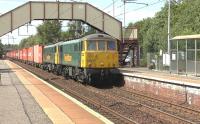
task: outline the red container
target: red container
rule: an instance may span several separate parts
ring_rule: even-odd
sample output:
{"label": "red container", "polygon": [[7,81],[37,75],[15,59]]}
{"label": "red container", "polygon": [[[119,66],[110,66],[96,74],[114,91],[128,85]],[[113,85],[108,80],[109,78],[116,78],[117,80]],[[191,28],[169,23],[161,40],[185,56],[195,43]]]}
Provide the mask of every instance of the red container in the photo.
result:
{"label": "red container", "polygon": [[40,64],[44,63],[43,62],[43,46],[41,45],[35,45],[34,48],[34,62]]}
{"label": "red container", "polygon": [[22,60],[23,60],[23,50],[21,50],[23,49],[19,50],[19,59]]}
{"label": "red container", "polygon": [[22,60],[27,61],[28,59],[28,50],[29,49],[25,48],[21,50],[23,51],[23,52],[22,59]]}
{"label": "red container", "polygon": [[34,56],[33,51],[34,53],[34,47],[29,47],[28,50],[28,60],[29,62],[33,62],[34,60]]}
{"label": "red container", "polygon": [[16,50],[16,59],[19,59],[20,52],[19,54],[20,50]]}
{"label": "red container", "polygon": [[14,50],[13,53],[13,58],[17,58],[16,54],[17,52],[17,50]]}
{"label": "red container", "polygon": [[8,52],[5,54],[7,55],[5,56],[10,58],[10,53],[12,52]]}
{"label": "red container", "polygon": [[13,52],[15,51],[11,51],[10,53],[10,57],[13,58]]}

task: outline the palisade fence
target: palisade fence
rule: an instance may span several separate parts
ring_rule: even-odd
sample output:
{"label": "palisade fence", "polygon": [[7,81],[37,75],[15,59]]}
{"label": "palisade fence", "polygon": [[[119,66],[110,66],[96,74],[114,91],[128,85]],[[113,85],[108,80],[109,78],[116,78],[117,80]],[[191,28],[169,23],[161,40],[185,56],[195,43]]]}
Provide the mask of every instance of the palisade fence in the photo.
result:
{"label": "palisade fence", "polygon": [[153,69],[161,71],[168,71],[169,69],[169,56],[165,53],[159,53],[161,54],[155,53],[147,53],[147,66],[149,69]]}

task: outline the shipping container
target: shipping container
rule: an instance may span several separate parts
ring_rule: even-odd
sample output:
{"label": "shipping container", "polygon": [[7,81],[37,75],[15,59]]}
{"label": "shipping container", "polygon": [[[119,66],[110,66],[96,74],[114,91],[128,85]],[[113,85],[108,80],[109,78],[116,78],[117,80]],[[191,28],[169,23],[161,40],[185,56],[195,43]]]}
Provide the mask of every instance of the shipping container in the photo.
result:
{"label": "shipping container", "polygon": [[32,63],[33,63],[34,59],[34,47],[29,47],[28,50],[28,61]]}
{"label": "shipping container", "polygon": [[10,56],[12,58],[14,58],[14,51],[11,51]]}
{"label": "shipping container", "polygon": [[34,63],[41,64],[43,63],[43,46],[41,45],[35,45],[34,48]]}
{"label": "shipping container", "polygon": [[16,59],[17,59],[17,50],[14,50],[13,53],[13,58]]}
{"label": "shipping container", "polygon": [[23,50],[21,48],[19,51],[19,60],[23,60]]}
{"label": "shipping container", "polygon": [[29,49],[25,48],[21,50],[23,51],[22,59],[23,61],[27,61],[28,59],[28,50]]}
{"label": "shipping container", "polygon": [[20,51],[18,50],[16,50],[16,59],[19,59]]}

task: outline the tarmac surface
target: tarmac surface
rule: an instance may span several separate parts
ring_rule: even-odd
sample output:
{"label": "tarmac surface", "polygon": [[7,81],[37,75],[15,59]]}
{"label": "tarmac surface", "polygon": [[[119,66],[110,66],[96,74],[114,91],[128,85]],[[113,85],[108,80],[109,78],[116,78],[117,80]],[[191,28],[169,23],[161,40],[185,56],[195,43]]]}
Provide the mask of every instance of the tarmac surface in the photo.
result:
{"label": "tarmac surface", "polygon": [[[24,86],[13,71],[8,66],[3,60],[0,60],[0,72],[1,76],[0,87],[0,124],[52,124],[52,122],[44,112],[37,102],[35,100],[30,93]],[[13,69],[16,70],[20,68],[18,68]]]}
{"label": "tarmac surface", "polygon": [[119,68],[119,69],[124,76],[129,76],[134,77],[143,78],[151,80],[155,80],[164,82],[172,84],[183,85],[185,86],[196,87],[200,88],[200,78],[198,77],[187,75],[182,75],[178,74],[170,73],[166,71],[161,71],[149,70],[146,68]]}
{"label": "tarmac surface", "polygon": [[0,72],[1,76],[0,87],[0,124],[53,124],[51,123],[58,124],[105,124],[103,123],[110,124],[114,123],[103,116],[89,108],[83,104],[72,97],[43,80],[19,66],[12,62],[7,60],[0,60]]}

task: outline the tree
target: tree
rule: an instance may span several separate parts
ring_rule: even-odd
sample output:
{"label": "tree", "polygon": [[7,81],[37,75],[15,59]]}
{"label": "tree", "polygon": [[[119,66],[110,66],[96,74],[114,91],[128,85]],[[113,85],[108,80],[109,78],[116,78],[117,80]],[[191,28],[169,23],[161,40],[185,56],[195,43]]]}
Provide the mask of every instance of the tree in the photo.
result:
{"label": "tree", "polygon": [[[158,53],[160,49],[164,51],[168,50],[167,49],[167,26],[168,4],[166,3],[164,7],[157,13],[156,13],[155,17],[151,18],[147,18],[141,21],[135,23],[134,26],[138,27],[139,28],[138,35],[139,41],[141,48],[141,52],[143,53],[141,57],[146,60],[146,56],[147,52],[149,52]],[[200,10],[199,6],[200,4],[200,0],[193,0],[191,3],[191,0],[173,0],[171,4],[171,37],[173,37],[179,35],[184,35],[199,34],[200,32]]]}
{"label": "tree", "polygon": [[58,42],[61,36],[61,23],[59,21],[55,20],[51,21],[45,21],[44,24],[43,24],[38,27],[37,26],[37,30],[38,34],[37,34],[41,40],[43,44],[54,43]]}
{"label": "tree", "polygon": [[2,58],[2,57],[5,53],[4,52],[3,45],[0,39],[0,58]]}

